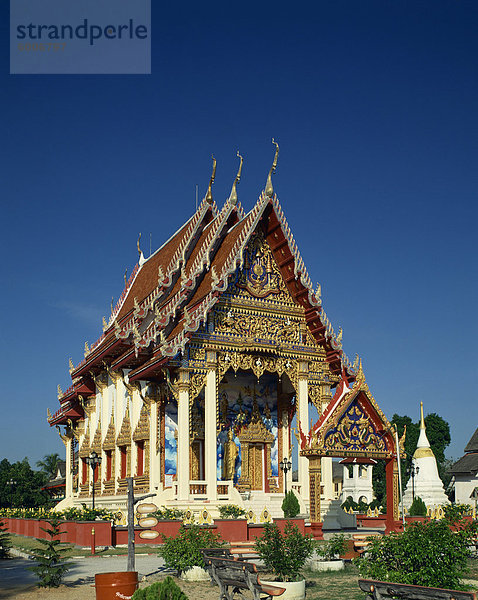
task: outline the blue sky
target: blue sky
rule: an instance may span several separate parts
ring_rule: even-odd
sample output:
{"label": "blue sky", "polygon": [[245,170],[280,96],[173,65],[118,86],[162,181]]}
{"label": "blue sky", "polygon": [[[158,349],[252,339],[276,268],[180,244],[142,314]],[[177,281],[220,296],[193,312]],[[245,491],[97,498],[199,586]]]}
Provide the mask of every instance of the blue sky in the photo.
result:
{"label": "blue sky", "polygon": [[470,1],[344,1],[285,4],[184,3],[176,7],[153,1],[152,42],[152,75],[9,76],[7,1],[1,3],[0,104],[3,285],[1,313],[2,417],[0,456],[12,461],[28,456],[32,464],[47,453],[64,451],[58,434],[46,424],[46,409],[57,410],[56,386],[69,387],[68,357],[76,363],[83,357],[84,341],[94,342],[101,333],[101,318],[122,292],[124,270],[131,271],[137,259],[136,240],[140,231],[145,255],[164,241],[194,212],[196,183],[202,198],[209,181],[212,151],[218,160],[214,197],[220,205],[228,195],[237,169],[237,148],[245,158],[238,196],[245,208],[250,210],[264,186],[273,156],[272,136],[280,142],[280,156],[274,186],[313,281],[322,283],[324,306],[336,329],[344,327],[343,347],[351,358],[359,352],[373,396],[390,419],[394,411],[418,419],[420,401],[450,422],[453,441],[448,454],[457,458],[478,424],[478,405],[475,383],[478,360],[476,345],[478,299],[476,253],[478,128],[478,4]]}

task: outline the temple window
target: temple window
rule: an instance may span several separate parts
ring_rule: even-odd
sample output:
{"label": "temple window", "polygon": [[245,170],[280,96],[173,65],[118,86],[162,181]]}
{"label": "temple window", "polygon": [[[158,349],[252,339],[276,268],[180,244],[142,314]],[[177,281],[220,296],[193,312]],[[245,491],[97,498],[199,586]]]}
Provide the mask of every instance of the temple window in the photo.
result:
{"label": "temple window", "polygon": [[85,484],[87,482],[88,478],[88,466],[86,461],[85,458],[82,458],[81,461],[82,465],[81,476],[81,480],[82,484]]}
{"label": "temple window", "polygon": [[136,441],[137,453],[137,476],[140,476],[144,474],[144,441],[138,441],[137,443]]}
{"label": "temple window", "polygon": [[120,478],[123,479],[126,477],[127,473],[127,448],[126,446],[122,446],[118,449],[120,449]]}
{"label": "temple window", "polygon": [[112,450],[107,450],[106,452],[105,450],[106,460],[106,481],[110,481],[112,477]]}

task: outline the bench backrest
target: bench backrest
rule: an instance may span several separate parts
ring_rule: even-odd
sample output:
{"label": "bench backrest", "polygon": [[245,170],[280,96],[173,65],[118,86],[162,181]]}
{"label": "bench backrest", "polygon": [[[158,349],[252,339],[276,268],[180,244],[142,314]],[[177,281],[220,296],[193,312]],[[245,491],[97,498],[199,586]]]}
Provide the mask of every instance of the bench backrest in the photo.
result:
{"label": "bench backrest", "polygon": [[204,558],[206,566],[214,580],[220,579],[226,585],[234,585],[239,588],[246,589],[260,588],[258,581],[258,575],[256,566],[253,563],[241,562],[229,559],[208,556]]}
{"label": "bench backrest", "polygon": [[371,599],[382,598],[384,599],[398,597],[404,600],[477,600],[477,596],[475,592],[470,592],[412,585],[370,580],[359,579],[358,583],[361,590],[370,594]]}
{"label": "bench backrest", "polygon": [[204,549],[199,549],[202,554],[205,561],[207,557],[212,557],[229,559],[233,560],[233,556],[228,548],[208,548]]}

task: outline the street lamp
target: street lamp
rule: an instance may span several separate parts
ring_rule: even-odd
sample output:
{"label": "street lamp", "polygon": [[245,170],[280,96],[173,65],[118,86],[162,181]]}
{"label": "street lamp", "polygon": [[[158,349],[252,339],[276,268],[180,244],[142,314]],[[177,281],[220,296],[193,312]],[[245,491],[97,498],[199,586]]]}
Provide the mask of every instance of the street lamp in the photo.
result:
{"label": "street lamp", "polygon": [[412,503],[415,499],[415,495],[414,482],[415,475],[418,475],[420,469],[419,466],[414,466],[416,465],[412,463],[410,467],[410,473],[412,481]]}
{"label": "street lamp", "polygon": [[283,460],[279,462],[280,467],[284,474],[284,486],[285,494],[287,494],[287,472],[292,468],[292,464],[290,460],[287,458],[283,458]]}
{"label": "street lamp", "polygon": [[13,485],[14,487],[17,483],[18,482],[10,478],[10,480],[5,483],[10,486],[10,505],[12,509],[13,507]]}
{"label": "street lamp", "polygon": [[101,464],[102,458],[94,451],[92,451],[89,456],[85,459],[92,469],[93,473],[93,480],[92,503],[92,508],[95,509],[95,472],[98,465]]}

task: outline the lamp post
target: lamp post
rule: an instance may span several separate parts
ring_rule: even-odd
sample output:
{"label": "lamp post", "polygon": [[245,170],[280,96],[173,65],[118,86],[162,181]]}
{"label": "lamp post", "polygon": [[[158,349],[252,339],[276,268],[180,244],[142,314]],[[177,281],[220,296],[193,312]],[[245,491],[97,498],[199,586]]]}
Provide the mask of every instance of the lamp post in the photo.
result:
{"label": "lamp post", "polygon": [[11,479],[5,483],[10,486],[10,505],[12,509],[13,507],[13,485],[14,487],[17,483],[15,480]]}
{"label": "lamp post", "polygon": [[412,481],[412,503],[415,499],[415,495],[414,482],[415,475],[418,475],[419,471],[419,466],[415,466],[412,462],[412,464],[410,467],[410,473]]}
{"label": "lamp post", "polygon": [[87,464],[89,464],[92,469],[93,473],[93,480],[92,501],[92,508],[95,509],[95,474],[97,466],[101,464],[102,458],[93,450],[86,459]]}
{"label": "lamp post", "polygon": [[285,494],[287,494],[287,472],[292,468],[292,464],[290,460],[286,457],[279,463],[280,467],[284,474],[284,486]]}

